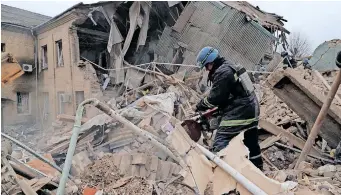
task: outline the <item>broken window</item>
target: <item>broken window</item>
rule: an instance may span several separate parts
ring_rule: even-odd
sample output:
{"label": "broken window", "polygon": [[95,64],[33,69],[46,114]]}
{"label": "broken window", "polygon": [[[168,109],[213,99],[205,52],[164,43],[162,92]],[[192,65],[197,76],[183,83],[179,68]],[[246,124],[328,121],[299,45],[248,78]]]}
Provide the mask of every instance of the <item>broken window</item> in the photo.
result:
{"label": "broken window", "polygon": [[65,93],[63,92],[57,92],[58,106],[58,114],[65,114],[65,101],[66,103],[65,98]]}
{"label": "broken window", "polygon": [[6,50],[6,44],[5,43],[1,43],[1,52],[5,52]]}
{"label": "broken window", "polygon": [[47,92],[43,92],[43,118],[44,120],[48,120],[49,112],[49,93]]}
{"label": "broken window", "polygon": [[17,92],[17,113],[20,114],[29,114],[30,112],[29,94],[28,92],[27,92]]}
{"label": "broken window", "polygon": [[41,47],[41,66],[42,70],[45,69],[49,68],[48,67],[48,58],[47,49],[47,45],[45,45]]}
{"label": "broken window", "polygon": [[[78,109],[78,107],[82,101],[83,102],[85,100],[84,95],[84,91],[77,91],[75,92],[76,98],[76,109]],[[83,112],[83,116],[87,115],[86,114],[86,109],[84,109]]]}
{"label": "broken window", "polygon": [[57,63],[57,67],[61,67],[65,65],[63,63],[63,59],[62,44],[62,40],[59,40],[55,42],[56,50],[56,54],[57,60],[56,58]]}

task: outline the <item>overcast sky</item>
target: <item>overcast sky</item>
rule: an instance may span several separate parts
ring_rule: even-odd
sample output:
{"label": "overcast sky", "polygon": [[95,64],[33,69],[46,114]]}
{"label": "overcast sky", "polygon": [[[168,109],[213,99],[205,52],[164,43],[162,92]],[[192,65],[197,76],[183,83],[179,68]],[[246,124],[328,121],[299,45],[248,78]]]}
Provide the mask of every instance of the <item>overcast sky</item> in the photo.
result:
{"label": "overcast sky", "polygon": [[[290,32],[299,32],[305,36],[306,36],[310,43],[313,51],[321,42],[337,38],[341,39],[341,16],[340,11],[341,5],[341,1],[264,1],[250,1],[254,5],[258,5],[262,10],[283,16],[289,21],[284,25]],[[53,17],[54,16],[62,12],[72,6],[80,2],[81,1],[9,1],[3,0],[2,3],[8,5],[24,9]],[[92,3],[98,1],[82,1],[85,3]]]}

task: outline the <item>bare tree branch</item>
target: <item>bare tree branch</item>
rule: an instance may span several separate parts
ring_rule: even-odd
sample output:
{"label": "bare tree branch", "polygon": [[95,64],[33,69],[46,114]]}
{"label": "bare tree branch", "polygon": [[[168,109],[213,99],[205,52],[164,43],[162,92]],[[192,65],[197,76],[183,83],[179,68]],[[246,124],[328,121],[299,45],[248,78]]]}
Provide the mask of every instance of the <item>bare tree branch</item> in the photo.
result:
{"label": "bare tree branch", "polygon": [[302,34],[298,32],[293,32],[289,37],[289,42],[288,51],[290,55],[294,58],[300,58],[311,54],[311,47],[308,41]]}

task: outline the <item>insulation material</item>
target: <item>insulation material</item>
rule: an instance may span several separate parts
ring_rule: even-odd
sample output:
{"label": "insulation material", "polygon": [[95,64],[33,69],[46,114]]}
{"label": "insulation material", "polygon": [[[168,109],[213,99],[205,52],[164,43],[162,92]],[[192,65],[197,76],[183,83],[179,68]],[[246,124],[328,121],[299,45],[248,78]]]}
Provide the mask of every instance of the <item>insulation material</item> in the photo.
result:
{"label": "insulation material", "polygon": [[[221,158],[232,167],[242,174],[256,185],[263,190],[268,194],[277,194],[288,191],[293,188],[296,187],[297,183],[289,182],[281,183],[265,176],[263,172],[253,165],[251,161],[246,158],[249,154],[247,147],[243,144],[244,134],[243,132],[230,141],[228,147],[227,147],[218,153]],[[242,192],[248,192],[243,186],[237,184],[237,182],[229,175],[221,169],[222,168],[217,167],[214,172],[213,181],[213,188],[214,194],[222,194],[227,193],[231,190],[237,189],[237,191]],[[238,154],[238,156],[235,155]],[[233,156],[233,158],[230,157]]]}
{"label": "insulation material", "polygon": [[149,27],[149,19],[150,11],[151,7],[146,3],[148,2],[141,2],[142,10],[143,8],[144,14],[142,24],[142,25],[139,36],[137,44],[137,47],[136,49],[137,51],[140,45],[145,45],[147,36],[147,32]]}
{"label": "insulation material", "polygon": [[170,115],[172,115],[174,110],[174,103],[176,99],[176,97],[175,93],[171,92],[172,93],[165,93],[157,95],[147,96],[145,96],[136,101],[136,105],[141,106],[149,105],[153,107],[155,109],[159,111],[164,112]]}

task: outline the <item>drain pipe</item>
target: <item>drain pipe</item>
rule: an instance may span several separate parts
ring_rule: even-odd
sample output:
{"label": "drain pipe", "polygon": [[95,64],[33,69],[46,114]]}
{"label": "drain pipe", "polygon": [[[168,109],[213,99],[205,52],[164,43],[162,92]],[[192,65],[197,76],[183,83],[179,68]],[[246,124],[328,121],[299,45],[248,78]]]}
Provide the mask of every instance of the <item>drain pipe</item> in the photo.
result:
{"label": "drain pipe", "polygon": [[225,162],[202,146],[198,144],[196,144],[199,149],[212,161],[215,163],[226,172],[234,178],[237,182],[241,184],[250,192],[255,195],[268,195],[264,191],[257,186],[236,170]]}
{"label": "drain pipe", "polygon": [[174,153],[163,144],[158,141],[153,135],[146,131],[141,129],[123,117],[118,114],[107,105],[100,102],[97,98],[92,98],[84,101],[79,105],[77,111],[76,110],[75,123],[72,132],[73,132],[71,138],[63,170],[62,174],[57,191],[57,195],[63,195],[65,191],[66,182],[71,168],[72,163],[72,159],[75,151],[78,137],[80,132],[82,115],[85,105],[91,104],[106,114],[124,124],[131,129],[137,134],[146,138],[155,146],[162,150],[169,156],[177,162],[183,167],[186,167],[186,165],[182,158],[177,154]]}

